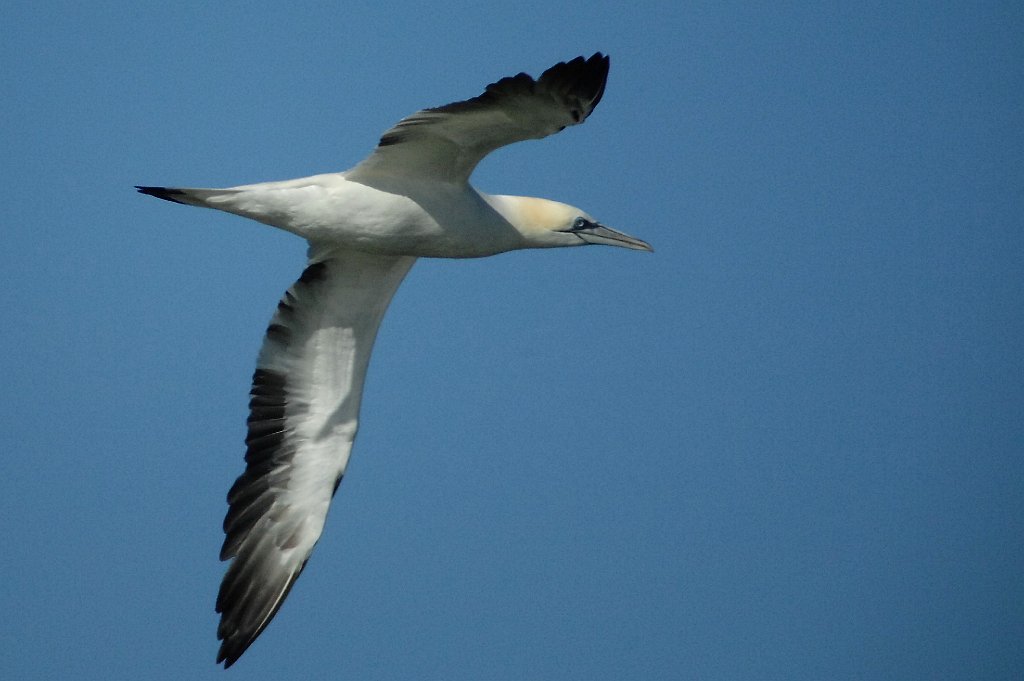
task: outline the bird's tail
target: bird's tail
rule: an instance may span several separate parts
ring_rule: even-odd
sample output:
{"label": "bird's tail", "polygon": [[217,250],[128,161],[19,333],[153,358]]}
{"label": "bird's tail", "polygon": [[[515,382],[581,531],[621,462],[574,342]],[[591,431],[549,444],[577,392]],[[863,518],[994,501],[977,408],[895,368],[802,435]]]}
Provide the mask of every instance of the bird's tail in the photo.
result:
{"label": "bird's tail", "polygon": [[238,191],[230,189],[200,189],[193,187],[171,186],[136,186],[140,194],[144,194],[166,201],[172,201],[177,204],[183,204],[187,206],[199,206],[203,208],[213,208],[212,203],[216,203],[218,197],[223,198],[227,195],[238,194]]}
{"label": "bird's tail", "polygon": [[288,187],[295,182],[265,183],[224,188],[198,188],[143,186],[135,187],[141,193],[179,204],[215,209],[244,217],[294,233],[308,239],[308,231],[303,223],[296,224],[294,213],[296,190],[302,192],[308,185]]}
{"label": "bird's tail", "polygon": [[237,190],[227,189],[213,189],[143,186],[134,187],[141,193],[176,203],[201,207],[219,208],[217,198],[223,200],[238,193]]}

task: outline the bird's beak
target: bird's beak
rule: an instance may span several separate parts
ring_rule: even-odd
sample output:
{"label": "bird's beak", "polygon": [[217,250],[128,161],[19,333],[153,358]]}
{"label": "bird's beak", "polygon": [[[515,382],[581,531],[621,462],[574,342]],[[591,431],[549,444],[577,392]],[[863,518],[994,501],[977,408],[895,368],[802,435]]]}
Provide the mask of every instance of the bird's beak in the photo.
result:
{"label": "bird's beak", "polygon": [[597,223],[592,223],[589,227],[572,232],[588,243],[623,247],[631,249],[653,252],[653,248],[644,241]]}

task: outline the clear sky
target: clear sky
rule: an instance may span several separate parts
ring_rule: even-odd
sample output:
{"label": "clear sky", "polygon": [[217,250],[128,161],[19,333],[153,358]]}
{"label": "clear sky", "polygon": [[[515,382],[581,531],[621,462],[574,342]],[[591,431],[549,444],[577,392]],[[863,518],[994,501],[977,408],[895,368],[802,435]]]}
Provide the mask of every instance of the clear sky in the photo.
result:
{"label": "clear sky", "polygon": [[[2,416],[0,420],[0,679],[582,679],[1019,679],[1024,673],[1024,14],[1019,3],[819,3],[753,10],[748,3],[431,3],[5,3],[0,12],[0,227]],[[483,191],[559,198],[655,245],[654,255],[609,248],[514,253],[477,261],[420,261],[384,320],[367,384],[360,437],[319,547],[276,620],[233,669],[214,666],[219,544],[227,488],[241,471],[248,387],[263,331],[280,295],[304,268],[300,239],[235,217],[164,203],[134,193],[132,184],[222,186],[347,169],[370,151],[382,130],[413,110],[477,95],[489,81],[601,49],[613,58],[607,93],[586,125],[495,153],[473,177]]]}

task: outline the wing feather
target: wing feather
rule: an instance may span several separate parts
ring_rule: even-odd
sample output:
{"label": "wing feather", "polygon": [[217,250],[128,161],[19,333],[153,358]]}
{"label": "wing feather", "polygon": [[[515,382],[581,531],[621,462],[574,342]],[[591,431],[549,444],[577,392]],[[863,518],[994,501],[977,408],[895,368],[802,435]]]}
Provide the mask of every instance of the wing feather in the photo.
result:
{"label": "wing feather", "polygon": [[415,258],[344,252],[313,262],[282,298],[268,328],[253,377],[247,435],[246,468],[229,491],[221,559],[231,561],[220,587],[215,610],[222,614],[217,636],[222,642],[216,662],[231,666],[268,625],[301,573],[321,533],[331,499],[346,468],[356,430],[363,383],[372,346],[384,311]]}
{"label": "wing feather", "polygon": [[519,141],[542,138],[585,120],[603,97],[609,68],[609,57],[597,53],[587,59],[580,57],[552,66],[536,80],[524,73],[502,79],[487,86],[484,93],[474,98],[420,111],[405,118],[384,133],[375,151],[346,175],[352,180],[379,174],[428,177],[464,184],[480,160],[494,149]]}

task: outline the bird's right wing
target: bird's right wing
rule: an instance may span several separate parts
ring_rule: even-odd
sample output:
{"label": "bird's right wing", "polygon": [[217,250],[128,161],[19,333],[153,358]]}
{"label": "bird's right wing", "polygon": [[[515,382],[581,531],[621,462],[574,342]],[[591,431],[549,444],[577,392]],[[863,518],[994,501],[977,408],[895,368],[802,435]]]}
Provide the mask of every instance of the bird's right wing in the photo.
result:
{"label": "bird's right wing", "polygon": [[405,118],[384,133],[375,151],[346,175],[348,179],[359,181],[378,175],[419,177],[464,184],[480,160],[494,149],[519,141],[542,138],[585,120],[602,98],[609,69],[609,58],[598,52],[589,58],[578,57],[551,67],[536,80],[524,73],[502,79],[487,86],[484,93],[474,98],[420,111]]}
{"label": "bird's right wing", "polygon": [[346,467],[356,430],[364,378],[378,327],[393,294],[416,259],[342,251],[314,257],[298,281],[285,293],[269,326],[253,378],[248,425],[246,468],[228,493],[229,510],[224,522],[225,538],[220,559],[232,561],[221,584],[216,609],[222,615],[217,635],[222,641],[217,660],[231,666],[270,622],[304,567],[322,531],[328,508]]}

